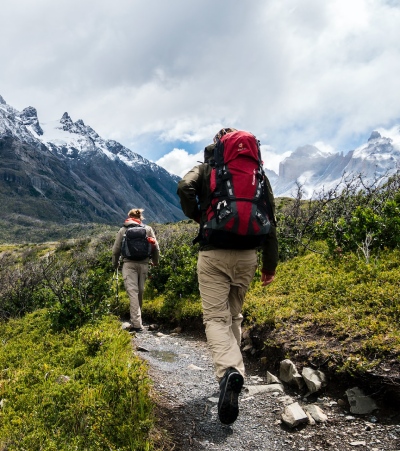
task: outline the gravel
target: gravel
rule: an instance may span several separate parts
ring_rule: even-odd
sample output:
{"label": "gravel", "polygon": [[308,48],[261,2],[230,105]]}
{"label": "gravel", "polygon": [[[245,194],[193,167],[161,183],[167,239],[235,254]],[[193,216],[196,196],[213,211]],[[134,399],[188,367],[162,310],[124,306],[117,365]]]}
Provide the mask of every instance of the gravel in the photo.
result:
{"label": "gravel", "polygon": [[264,371],[255,369],[255,365],[248,365],[244,388],[239,399],[240,412],[237,421],[231,426],[224,426],[219,421],[217,412],[218,392],[219,388],[215,376],[210,352],[203,336],[175,333],[167,334],[155,331],[146,330],[133,336],[133,342],[137,353],[149,363],[149,373],[154,383],[154,390],[160,427],[168,432],[170,439],[164,442],[162,450],[219,450],[223,451],[282,450],[310,451],[315,450],[337,450],[400,451],[400,410],[386,415],[377,411],[372,414],[360,416],[349,414],[342,399],[335,399],[321,393],[320,398],[314,398],[313,403],[319,406],[328,417],[327,422],[299,426],[291,429],[282,423],[281,417],[286,405],[297,402],[304,407],[309,402],[299,394],[285,387],[284,392],[257,392],[256,387],[266,384]]}

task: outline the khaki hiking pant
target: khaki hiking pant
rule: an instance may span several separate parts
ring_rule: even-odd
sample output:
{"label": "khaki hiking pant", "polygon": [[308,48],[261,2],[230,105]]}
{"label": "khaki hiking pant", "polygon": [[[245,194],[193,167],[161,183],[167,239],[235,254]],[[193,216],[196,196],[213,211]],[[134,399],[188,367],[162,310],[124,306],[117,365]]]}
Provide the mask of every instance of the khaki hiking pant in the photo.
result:
{"label": "khaki hiking pant", "polygon": [[197,267],[199,286],[203,309],[203,318],[208,343],[211,349],[214,364],[218,381],[222,378],[227,368],[234,367],[244,376],[245,370],[242,355],[240,350],[241,338],[242,308],[248,287],[254,276],[257,265],[257,255],[256,250],[230,250],[219,249],[199,252]]}
{"label": "khaki hiking pant", "polygon": [[143,297],[145,281],[147,277],[149,269],[147,260],[143,263],[132,261],[124,261],[122,268],[122,272],[124,283],[124,285],[130,301],[130,321],[133,327],[138,328],[142,328],[142,323],[141,312]]}

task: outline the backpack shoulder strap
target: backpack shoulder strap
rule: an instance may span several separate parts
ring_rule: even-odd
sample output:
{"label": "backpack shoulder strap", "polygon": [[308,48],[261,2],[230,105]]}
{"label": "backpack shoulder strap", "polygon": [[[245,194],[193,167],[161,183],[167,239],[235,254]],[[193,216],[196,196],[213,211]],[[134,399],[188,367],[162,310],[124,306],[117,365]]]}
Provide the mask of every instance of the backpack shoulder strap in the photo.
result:
{"label": "backpack shoulder strap", "polygon": [[223,142],[219,139],[218,139],[215,144],[214,149],[214,160],[212,165],[215,166],[220,166],[224,164],[224,146]]}

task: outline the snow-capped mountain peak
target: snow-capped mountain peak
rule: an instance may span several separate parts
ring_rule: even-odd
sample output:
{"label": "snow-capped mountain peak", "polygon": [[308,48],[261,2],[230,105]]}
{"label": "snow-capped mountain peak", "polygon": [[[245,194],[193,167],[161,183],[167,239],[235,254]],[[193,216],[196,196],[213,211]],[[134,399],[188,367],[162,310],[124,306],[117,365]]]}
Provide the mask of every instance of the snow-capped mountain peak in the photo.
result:
{"label": "snow-capped mountain peak", "polygon": [[377,131],[373,131],[367,143],[364,144],[356,149],[353,154],[353,158],[358,158],[364,160],[369,160],[374,162],[379,165],[381,161],[397,159],[400,157],[400,139],[398,142],[394,142],[392,138],[383,136]]}
{"label": "snow-capped mountain peak", "polygon": [[68,113],[64,113],[60,121],[51,121],[43,123],[42,126],[43,134],[37,136],[45,146],[54,151],[61,151],[63,155],[76,157],[85,152],[98,150],[103,147],[103,141],[95,131],[89,127],[86,127],[82,121],[73,122]]}
{"label": "snow-capped mountain peak", "polygon": [[82,118],[75,122],[74,123],[66,111],[62,117],[60,121],[62,125],[63,130],[68,131],[71,133],[79,134],[87,136],[93,139],[97,139],[101,137],[89,126],[85,125]]}
{"label": "snow-capped mountain peak", "polygon": [[276,196],[293,196],[297,189],[297,184],[301,184],[304,195],[309,198],[315,193],[325,189],[329,189],[338,185],[343,176],[362,175],[365,183],[371,183],[382,177],[382,181],[399,169],[400,155],[400,129],[396,127],[391,130],[380,129],[372,132],[367,142],[356,149],[345,154],[336,152],[322,151],[315,146],[309,145],[300,147],[280,163],[278,178],[271,183]]}
{"label": "snow-capped mountain peak", "polygon": [[46,204],[46,210],[38,206],[36,214],[52,218],[57,217],[59,210],[64,212],[63,218],[109,221],[122,220],[130,208],[136,207],[145,209],[147,218],[161,222],[184,219],[176,193],[177,177],[170,174],[164,169],[115,141],[104,139],[81,119],[74,122],[66,111],[59,120],[40,123],[35,107],[27,107],[21,112],[8,105],[1,96],[0,104],[0,197],[9,191],[9,195],[26,196],[27,202]]}
{"label": "snow-capped mountain peak", "polygon": [[39,123],[39,122],[37,114],[37,110],[33,107],[29,107],[25,108],[19,115],[22,121],[23,125],[30,129],[39,136],[43,134],[43,131]]}
{"label": "snow-capped mountain peak", "polygon": [[333,153],[326,150],[319,149],[319,148],[314,145],[307,145],[299,147],[290,155],[289,159],[290,158],[325,158],[331,155],[333,155]]}
{"label": "snow-capped mountain peak", "polygon": [[124,164],[132,168],[138,165],[146,165],[151,169],[156,171],[165,170],[132,151],[113,140],[105,140],[91,127],[86,125],[81,118],[74,122],[67,111],[63,114],[60,120],[49,121],[40,123],[38,118],[37,111],[34,107],[30,106],[19,112],[11,106],[1,97],[0,104],[0,136],[6,134],[18,137],[22,142],[28,142],[36,147],[44,146],[51,152],[66,158],[84,158],[85,154],[97,153],[113,161],[119,160]]}

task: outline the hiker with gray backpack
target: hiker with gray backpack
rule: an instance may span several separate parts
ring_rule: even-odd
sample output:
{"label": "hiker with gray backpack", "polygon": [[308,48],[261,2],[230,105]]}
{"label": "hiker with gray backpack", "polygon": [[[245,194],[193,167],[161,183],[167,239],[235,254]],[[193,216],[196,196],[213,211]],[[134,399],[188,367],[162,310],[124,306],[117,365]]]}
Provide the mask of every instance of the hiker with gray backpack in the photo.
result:
{"label": "hiker with gray backpack", "polygon": [[275,203],[270,183],[264,172],[259,142],[251,133],[230,128],[226,128],[219,131],[214,138],[214,143],[206,147],[204,153],[204,162],[188,172],[178,184],[178,193],[183,211],[187,217],[200,223],[199,235],[194,241],[200,244],[197,268],[198,279],[203,311],[203,318],[207,340],[210,347],[220,389],[218,412],[221,423],[228,425],[233,423],[237,418],[239,410],[238,399],[244,382],[245,370],[242,355],[240,350],[241,338],[242,308],[246,292],[255,274],[258,262],[257,249],[261,249],[262,258],[261,281],[263,285],[267,285],[273,281],[278,260],[278,244],[276,234]]}
{"label": "hiker with gray backpack", "polygon": [[114,269],[118,270],[120,264],[122,261],[122,274],[126,291],[130,301],[130,326],[127,330],[138,332],[143,331],[141,312],[144,288],[149,269],[149,264],[158,265],[159,259],[159,246],[153,229],[148,225],[143,224],[143,209],[136,208],[129,211],[127,218],[118,232],[112,250],[112,261]]}

